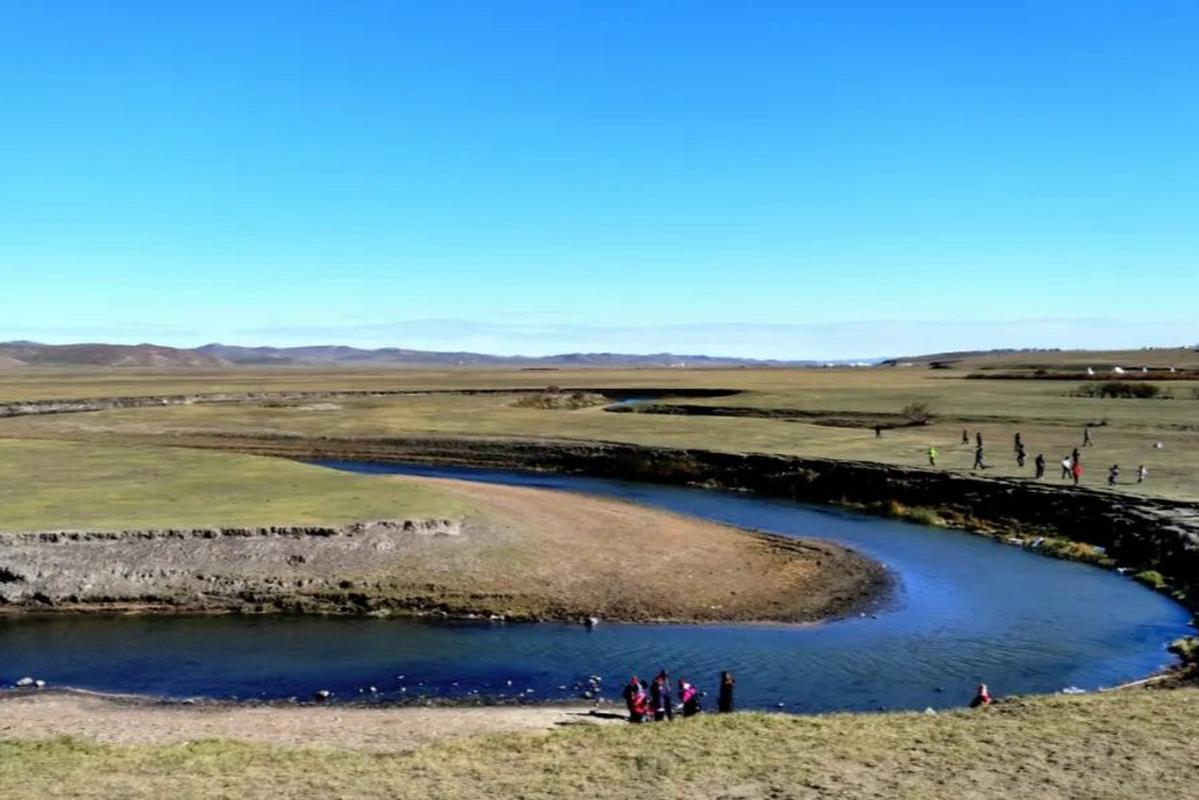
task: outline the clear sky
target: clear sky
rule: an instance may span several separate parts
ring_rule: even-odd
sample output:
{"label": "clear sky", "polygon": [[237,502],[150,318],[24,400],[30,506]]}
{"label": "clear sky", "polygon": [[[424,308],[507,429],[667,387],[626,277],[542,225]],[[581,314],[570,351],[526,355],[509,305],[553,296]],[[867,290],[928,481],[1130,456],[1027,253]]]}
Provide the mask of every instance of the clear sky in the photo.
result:
{"label": "clear sky", "polygon": [[178,345],[339,343],[537,354],[580,349],[831,358],[979,347],[1168,345],[1199,342],[1199,3],[1191,0],[773,2],[513,1],[133,2],[11,0],[0,5],[0,339],[146,341]]}

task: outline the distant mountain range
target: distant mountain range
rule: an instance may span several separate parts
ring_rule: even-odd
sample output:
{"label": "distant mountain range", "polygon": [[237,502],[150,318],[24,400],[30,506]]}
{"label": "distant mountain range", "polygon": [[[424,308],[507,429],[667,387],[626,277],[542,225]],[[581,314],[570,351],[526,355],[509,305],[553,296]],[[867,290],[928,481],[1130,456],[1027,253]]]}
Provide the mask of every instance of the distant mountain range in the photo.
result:
{"label": "distant mountain range", "polygon": [[[366,349],[335,345],[288,347],[247,347],[214,343],[191,349],[174,348],[150,344],[122,345],[96,343],[51,345],[27,341],[0,342],[0,368],[30,365],[64,366],[75,365],[120,367],[170,367],[195,368],[243,365],[248,366],[482,366],[542,368],[599,367],[820,367],[828,362],[805,360],[788,361],[671,354],[571,353],[539,357],[501,356],[469,352],[443,352],[393,348]],[[833,362],[863,364],[869,362]]]}

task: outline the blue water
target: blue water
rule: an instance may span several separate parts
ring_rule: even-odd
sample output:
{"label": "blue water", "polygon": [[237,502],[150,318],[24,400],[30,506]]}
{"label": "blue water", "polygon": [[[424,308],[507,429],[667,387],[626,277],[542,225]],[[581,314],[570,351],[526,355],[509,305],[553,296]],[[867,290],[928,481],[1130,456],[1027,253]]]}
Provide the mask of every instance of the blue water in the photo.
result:
{"label": "blue water", "polygon": [[977,536],[755,496],[577,477],[448,468],[405,467],[326,462],[325,466],[368,473],[430,475],[598,494],[778,534],[825,538],[850,546],[885,564],[896,578],[893,596],[870,614],[813,626],[761,625],[641,625],[602,623],[592,631],[578,625],[447,622],[345,618],[259,617],[179,618],[33,618],[0,620],[0,682],[30,674],[57,685],[175,697],[306,698],[319,688],[331,689],[338,699],[378,698],[385,700],[458,697],[546,700],[578,697],[577,682],[591,674],[603,676],[606,697],[612,698],[631,672],[646,675],[664,667],[714,693],[718,671],[726,668],[738,677],[738,706],[812,711],[961,705],[981,680],[999,694],[1051,692],[1070,686],[1092,689],[1134,679],[1171,662],[1164,643],[1187,632],[1188,613],[1175,603],[1113,572],[1042,557]]}

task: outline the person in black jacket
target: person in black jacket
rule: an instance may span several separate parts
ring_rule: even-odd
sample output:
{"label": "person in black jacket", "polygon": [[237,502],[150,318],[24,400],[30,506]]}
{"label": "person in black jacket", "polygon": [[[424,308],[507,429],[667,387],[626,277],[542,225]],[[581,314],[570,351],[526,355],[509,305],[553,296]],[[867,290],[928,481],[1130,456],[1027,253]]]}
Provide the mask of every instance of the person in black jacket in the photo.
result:
{"label": "person in black jacket", "polygon": [[721,713],[731,713],[734,709],[733,693],[736,680],[728,671],[721,671],[718,699],[718,711]]}
{"label": "person in black jacket", "polygon": [[662,670],[654,680],[651,689],[651,703],[654,721],[659,722],[665,719],[673,722],[673,705],[671,691],[668,676],[665,670]]}

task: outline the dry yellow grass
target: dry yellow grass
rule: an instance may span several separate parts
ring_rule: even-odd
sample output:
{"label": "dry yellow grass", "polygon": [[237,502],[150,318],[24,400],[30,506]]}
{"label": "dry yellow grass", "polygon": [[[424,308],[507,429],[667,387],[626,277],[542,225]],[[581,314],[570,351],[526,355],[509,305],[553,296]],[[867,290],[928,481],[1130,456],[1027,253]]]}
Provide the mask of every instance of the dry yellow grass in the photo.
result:
{"label": "dry yellow grass", "polygon": [[[120,442],[134,436],[205,433],[353,437],[416,435],[490,435],[608,440],[650,445],[767,452],[924,466],[930,445],[941,451],[940,468],[968,470],[973,460],[973,436],[983,432],[990,475],[1031,476],[1034,456],[1044,453],[1051,480],[1058,461],[1081,442],[1084,423],[1107,423],[1092,430],[1095,445],[1085,451],[1084,485],[1103,488],[1110,464],[1121,464],[1125,481],[1120,490],[1185,499],[1199,498],[1199,400],[1192,396],[1193,382],[1168,383],[1174,399],[1101,399],[1069,396],[1076,382],[967,380],[962,372],[919,369],[838,370],[668,370],[541,372],[463,370],[458,372],[331,373],[323,371],[269,373],[256,378],[264,389],[285,380],[289,387],[459,388],[540,387],[551,381],[561,386],[725,388],[742,392],[730,397],[665,401],[695,405],[735,406],[771,412],[790,409],[806,413],[895,415],[909,402],[928,402],[935,416],[931,426],[890,429],[879,439],[867,428],[828,427],[811,418],[781,419],[609,413],[600,408],[569,410],[521,407],[512,395],[421,395],[378,398],[340,398],[331,403],[260,403],[158,407],[0,420],[0,437],[100,438]],[[1017,467],[1012,449],[1013,433],[1020,430],[1029,452],[1024,470]],[[155,394],[161,378],[148,376],[135,386],[122,386],[134,394]],[[84,394],[110,391],[103,376],[76,386]],[[1137,465],[1147,465],[1151,479],[1141,486],[1132,483]],[[215,386],[246,376],[235,372],[209,378]],[[961,430],[968,428],[971,444],[961,445]]]}
{"label": "dry yellow grass", "polygon": [[321,747],[285,747],[227,741],[203,741],[190,744],[115,746],[68,739],[0,742],[0,795],[10,800],[54,798],[239,798],[254,800],[325,797],[384,798],[643,798],[874,798],[1094,800],[1125,798],[1172,800],[1196,796],[1199,743],[1193,728],[1199,706],[1199,691],[1192,689],[1079,697],[1048,697],[1017,701],[980,712],[799,716],[743,714],[656,725],[566,728],[545,734],[510,734],[447,740],[406,752],[366,753],[344,749],[335,736]]}

